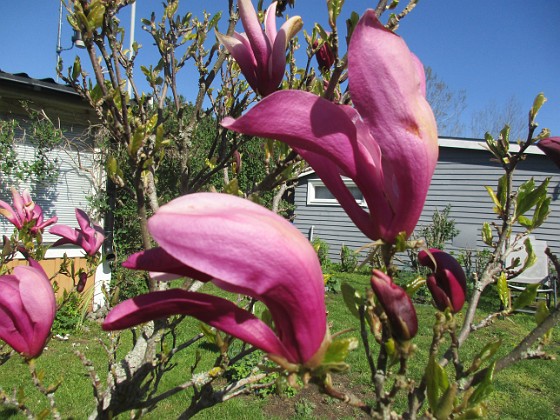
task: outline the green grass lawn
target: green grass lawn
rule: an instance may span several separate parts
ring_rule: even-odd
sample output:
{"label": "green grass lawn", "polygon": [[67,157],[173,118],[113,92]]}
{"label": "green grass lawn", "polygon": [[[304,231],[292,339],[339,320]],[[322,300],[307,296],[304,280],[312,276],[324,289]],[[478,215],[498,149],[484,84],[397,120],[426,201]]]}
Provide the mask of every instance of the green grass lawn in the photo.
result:
{"label": "green grass lawn", "polygon": [[[528,360],[499,373],[495,380],[495,390],[488,401],[489,418],[512,419],[551,419],[560,417],[560,367],[557,361]],[[106,357],[97,339],[107,337],[97,324],[88,324],[85,330],[70,337],[68,341],[51,340],[46,351],[37,361],[37,368],[45,372],[45,383],[50,384],[62,379],[62,383],[56,395],[57,405],[64,418],[85,418],[94,407],[92,391],[87,372],[75,354],[76,349],[82,352],[93,361],[101,377],[106,367]],[[197,418],[206,419],[229,418],[241,419],[280,418],[356,418],[360,413],[316,393],[314,388],[301,391],[301,395],[286,397],[240,397],[199,413]],[[476,333],[460,350],[466,361],[492,339],[501,338],[503,343],[500,355],[513,348],[534,325],[533,317],[525,314],[517,314],[512,317],[499,320],[489,328]],[[21,387],[25,403],[38,413],[42,407],[47,407],[47,401],[33,388],[27,366],[16,356],[0,367],[0,387],[7,393]],[[190,377],[190,367],[194,360],[197,349],[204,356],[199,366],[201,372],[210,369],[218,354],[202,340],[177,356],[175,368],[164,376],[161,390],[186,382]],[[416,340],[417,350],[411,363],[411,376],[417,379],[421,376],[431,338],[434,310],[429,304],[417,304],[420,327]],[[370,394],[369,371],[361,347],[349,354],[348,361],[352,368],[346,373],[335,377],[335,385],[343,383],[367,400]],[[331,332],[357,327],[357,322],[345,307],[341,294],[328,293],[327,298],[329,321],[333,325]],[[190,395],[187,390],[162,402],[147,418],[172,418],[178,416],[188,406]],[[360,291],[367,287],[368,276],[354,274],[334,274],[342,281],[347,281]],[[185,339],[200,331],[197,320],[187,319],[179,326],[180,337]],[[14,409],[0,406],[0,418],[25,418]],[[560,356],[560,341],[555,337],[547,349],[553,355]],[[123,340],[130,340],[131,332],[124,332]],[[358,331],[348,333],[358,337]],[[485,306],[492,305],[492,301],[486,301]]]}

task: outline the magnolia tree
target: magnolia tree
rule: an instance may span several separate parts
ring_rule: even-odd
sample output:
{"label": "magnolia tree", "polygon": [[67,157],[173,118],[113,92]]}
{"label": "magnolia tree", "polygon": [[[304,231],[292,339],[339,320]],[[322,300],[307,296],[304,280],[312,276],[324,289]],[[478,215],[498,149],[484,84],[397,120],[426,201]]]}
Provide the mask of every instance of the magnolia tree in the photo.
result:
{"label": "magnolia tree", "polygon": [[[149,104],[148,95],[139,91],[132,74],[139,45],[128,56],[122,47],[122,32],[116,16],[128,1],[70,1],[70,22],[81,32],[93,67],[92,80],[77,59],[65,78],[92,104],[111,136],[110,150],[125,152],[130,167],[144,249],[128,257],[122,266],[147,273],[149,292],[113,306],[101,326],[112,333],[102,340],[108,359],[107,382],[101,381],[94,364],[77,352],[91,378],[96,406],[91,418],[107,418],[131,410],[140,415],[168,397],[191,388],[192,396],[182,415],[187,418],[208,407],[271,384],[272,375],[293,385],[315,383],[321,391],[377,417],[482,417],[495,373],[524,358],[549,358],[545,351],[550,329],[558,322],[558,308],[538,307],[537,327],[503,358],[496,357],[501,342],[488,342],[472,359],[464,360],[458,349],[476,332],[535,299],[536,289],[529,286],[516,300],[510,296],[506,282],[535,261],[527,235],[542,224],[549,212],[548,181],[538,186],[531,180],[514,191],[512,178],[528,147],[536,144],[558,163],[560,141],[544,130],[537,136],[535,118],[545,99],[539,94],[530,112],[527,138],[516,153],[510,149],[507,126],[497,140],[487,135],[487,147],[505,169],[496,191],[488,187],[500,223],[484,224],[483,241],[493,250],[492,259],[476,283],[466,311],[467,281],[461,265],[449,254],[409,239],[420,217],[438,157],[437,125],[425,95],[424,67],[394,30],[416,4],[416,0],[392,13],[385,25],[380,19],[385,11],[399,7],[381,0],[375,9],[352,15],[347,22],[347,48],[342,47],[338,24],[343,1],[327,1],[329,30],[317,24],[305,36],[308,60],[304,68],[297,67],[294,53],[303,21],[295,15],[277,28],[277,15],[286,5],[273,3],[264,11],[256,10],[250,0],[230,1],[227,33],[216,32],[216,44],[211,39],[221,15],[179,16],[177,1],[164,3],[164,16],[158,24],[154,15],[144,23],[162,57],[155,67],[141,67],[157,105]],[[51,413],[58,418],[55,387],[44,386],[32,363],[43,351],[57,309],[49,278],[36,262],[44,256],[41,234],[51,224],[50,232],[63,238],[52,246],[70,242],[85,249],[89,268],[75,273],[75,289],[98,263],[103,234],[80,209],[76,213],[79,229],[56,225],[56,219],[44,221],[41,209],[27,193],[13,192],[13,206],[0,201],[0,212],[16,227],[13,237],[4,239],[0,302],[0,338],[13,348],[3,359],[19,354],[30,365],[34,384],[49,400]],[[382,256],[371,274],[371,288],[363,293],[346,284],[342,287],[348,310],[355,316],[359,338],[328,323],[323,276],[316,252],[306,238],[288,221],[259,204],[260,192],[278,188],[295,174],[299,156],[316,172],[355,224],[372,242],[371,249]],[[277,156],[262,182],[249,191],[241,191],[225,176],[222,194],[208,187],[209,176],[219,170],[234,176],[240,165],[238,147],[256,136]],[[212,370],[199,371],[196,362],[186,383],[162,391],[160,378],[173,367],[173,359],[204,337],[221,351]],[[346,356],[360,346],[370,368],[372,393],[364,402],[336,384],[333,374],[347,370]],[[425,361],[415,355],[418,320],[412,296],[425,283],[432,296],[435,312],[432,343]],[[196,125],[210,114],[220,122],[205,168],[196,174],[190,173],[189,160]],[[157,170],[165,153],[180,154],[178,179],[182,196],[160,206]],[[418,250],[418,262],[429,270],[426,279],[401,287],[393,281],[398,275],[393,256],[408,249]],[[176,74],[190,59],[201,75],[193,112],[188,113],[177,89]],[[504,308],[475,325],[475,316],[482,291],[495,284]],[[227,368],[260,349],[262,368],[223,385]],[[201,333],[179,344],[174,329],[186,316],[206,323]],[[244,297],[234,302],[206,292],[206,282]],[[115,158],[108,158],[108,175],[121,188],[125,177]],[[341,177],[349,177],[362,193],[368,210],[358,204]],[[524,246],[528,260],[506,265],[507,255]],[[118,330],[135,330],[131,349],[123,348]],[[28,266],[8,268],[17,250],[27,258]],[[33,416],[29,408],[2,392],[2,400]],[[422,365],[420,377],[411,374],[410,364]],[[163,112],[166,99],[173,101],[173,112]],[[310,60],[316,55],[319,67],[315,73]],[[395,401],[408,401],[397,414]],[[245,32],[234,32],[238,18]],[[126,92],[125,79],[131,83],[132,97]],[[257,303],[267,308],[260,314],[255,310]],[[205,96],[212,106],[204,110]]]}

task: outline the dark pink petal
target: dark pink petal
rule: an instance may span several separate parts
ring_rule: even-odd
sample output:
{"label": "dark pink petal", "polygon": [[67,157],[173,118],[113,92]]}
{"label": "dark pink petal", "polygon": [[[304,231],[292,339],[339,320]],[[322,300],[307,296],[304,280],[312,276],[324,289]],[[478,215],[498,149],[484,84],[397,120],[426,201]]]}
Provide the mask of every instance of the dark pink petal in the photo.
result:
{"label": "dark pink petal", "polygon": [[33,261],[31,266],[19,266],[15,268],[13,275],[0,276],[0,319],[0,338],[26,357],[35,357],[40,354],[49,335],[56,311],[56,304],[53,290],[43,270],[35,267],[37,263]]}
{"label": "dark pink petal", "polygon": [[69,226],[63,225],[57,225],[50,228],[49,233],[63,237],[52,245],[57,246],[65,244],[77,244],[81,237],[80,232],[73,228]]}
{"label": "dark pink petal", "polygon": [[348,63],[349,85],[353,103],[382,151],[384,180],[387,197],[396,215],[386,237],[393,237],[401,231],[412,232],[420,215],[437,160],[438,151],[436,123],[431,109],[424,96],[423,88],[425,81],[419,76],[420,71],[417,60],[410,52],[402,39],[384,27],[377,19],[374,12],[370,10],[364,14],[353,33],[348,52]]}
{"label": "dark pink petal", "polygon": [[212,277],[205,274],[186,265],[174,258],[161,248],[154,248],[149,250],[133,254],[122,264],[125,268],[150,271],[162,273],[170,273],[175,274],[181,277],[187,277],[206,282],[212,280]]}
{"label": "dark pink petal", "polygon": [[560,168],[560,137],[551,137],[540,140],[537,145],[547,156],[552,162],[556,164],[556,166]]}
{"label": "dark pink petal", "polygon": [[[449,254],[438,249],[432,248],[427,252],[423,250],[419,252],[418,257],[420,264],[429,268],[435,273],[427,279],[428,286],[434,298],[434,302],[439,310],[443,311],[448,307],[455,313],[460,311],[465,303],[466,295],[466,277],[463,268],[455,258]],[[441,295],[444,294],[445,298]]]}
{"label": "dark pink petal", "polygon": [[239,0],[238,2],[239,14],[244,28],[251,45],[253,54],[257,63],[257,77],[261,82],[268,74],[268,63],[272,47],[270,42],[265,35],[260,23],[256,12],[252,4],[251,0]]}
{"label": "dark pink petal", "polygon": [[297,361],[307,361],[318,351],[325,337],[326,329],[323,276],[315,251],[306,238],[288,221],[264,208],[247,200],[225,194],[197,193],[178,198],[163,206],[149,221],[149,229],[154,238],[166,252],[182,263],[213,278],[214,283],[225,290],[248,295],[262,301],[270,310],[279,337],[289,353],[297,356]]}
{"label": "dark pink petal", "polygon": [[[365,234],[375,240],[381,238],[393,240],[385,233],[393,222],[394,212],[387,201],[384,182],[384,175],[381,171],[381,153],[377,145],[355,110],[350,107],[336,105],[324,99],[309,93],[298,91],[279,91],[265,98],[238,119],[227,118],[222,121],[222,125],[231,130],[254,136],[274,138],[287,143],[306,158],[314,159],[310,164],[330,189],[337,185],[336,190],[330,190],[349,214],[352,219]],[[368,225],[365,221],[364,216],[356,206],[355,200],[336,178],[339,174],[350,177],[362,192],[370,210],[371,219]],[[321,170],[320,166],[330,165],[324,162],[326,158],[339,169]]]}
{"label": "dark pink petal", "polygon": [[371,278],[371,284],[376,296],[387,315],[393,337],[399,340],[404,341],[409,340],[416,335],[418,328],[418,324],[416,312],[413,304],[407,293],[400,287],[393,283],[392,279],[386,274],[378,270],[373,270],[373,274]]}
{"label": "dark pink petal", "polygon": [[192,316],[216,328],[234,336],[262,350],[267,353],[281,356],[293,362],[297,362],[296,357],[288,352],[271,329],[263,322],[250,313],[238,307],[231,302],[221,298],[205,294],[187,291],[180,289],[154,292],[136,297],[121,303],[111,310],[103,324],[103,329],[108,330],[125,329],[152,320],[166,317],[172,315],[185,315]]}

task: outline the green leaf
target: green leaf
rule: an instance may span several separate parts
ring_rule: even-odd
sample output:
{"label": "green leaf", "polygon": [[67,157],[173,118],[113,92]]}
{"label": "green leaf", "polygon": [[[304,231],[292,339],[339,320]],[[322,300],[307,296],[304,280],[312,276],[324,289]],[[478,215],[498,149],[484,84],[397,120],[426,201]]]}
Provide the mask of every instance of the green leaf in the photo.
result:
{"label": "green leaf", "polygon": [[158,119],[158,115],[156,114],[154,114],[147,123],[145,128],[145,132],[147,133],[151,133],[156,126]]}
{"label": "green leaf", "polygon": [[511,305],[511,293],[509,288],[507,284],[507,279],[506,274],[502,272],[498,278],[496,284],[498,294],[501,302],[504,308],[509,308]]}
{"label": "green leaf", "polygon": [[529,238],[527,238],[524,242],[525,251],[527,255],[523,264],[522,271],[523,271],[533,266],[536,261],[537,258],[532,246],[532,244]]}
{"label": "green leaf", "polygon": [[535,315],[535,320],[536,318],[537,325],[539,325],[549,316],[550,312],[546,304],[547,303],[543,301],[539,301],[537,305],[537,309]]}
{"label": "green leaf", "polygon": [[519,216],[524,214],[533,207],[546,198],[548,183],[549,185],[550,178],[546,178],[539,186],[535,188],[535,183],[533,177],[520,186],[517,193],[515,214],[514,218],[516,221]]}
{"label": "green leaf", "polygon": [[542,92],[535,97],[532,108],[529,115],[530,117],[530,121],[533,122],[533,121],[543,105],[547,100],[547,99]]}
{"label": "green leaf", "polygon": [[358,345],[358,340],[354,337],[347,338],[343,338],[335,339],[329,346],[323,360],[323,364],[336,364],[345,362],[346,359],[350,351],[356,349]]}
{"label": "green leaf", "polygon": [[239,189],[239,183],[237,178],[233,178],[228,184],[224,186],[224,192],[228,194],[235,195],[240,195],[242,194]]}
{"label": "green leaf", "polygon": [[78,78],[81,72],[81,62],[79,56],[76,56],[72,69],[72,79],[75,80]]}
{"label": "green leaf", "polygon": [[203,323],[199,323],[199,327],[209,343],[214,344],[218,343],[217,342],[217,336],[216,331],[211,329],[207,324]]}
{"label": "green leaf", "polygon": [[490,395],[494,388],[492,383],[493,381],[493,376],[496,362],[494,361],[488,368],[487,372],[484,379],[477,387],[469,399],[469,407],[475,406],[486,399]]}
{"label": "green leaf", "polygon": [[350,311],[358,320],[360,316],[359,311],[359,307],[362,301],[362,297],[356,290],[356,289],[351,286],[345,281],[341,286],[341,290],[344,302]]}
{"label": "green leaf", "polygon": [[509,151],[510,142],[509,141],[509,137],[510,129],[509,125],[506,124],[502,130],[500,132],[499,139],[501,143],[502,147],[506,152]]}
{"label": "green leaf", "polygon": [[426,279],[421,277],[417,277],[406,284],[405,289],[407,294],[411,297],[426,283]]}
{"label": "green leaf", "polygon": [[435,360],[435,356],[431,355],[427,365],[425,374],[427,389],[428,402],[433,413],[437,409],[440,398],[449,387],[449,382],[447,373],[443,367]]}
{"label": "green leaf", "polygon": [[488,222],[484,222],[482,230],[482,239],[485,244],[489,246],[492,246],[493,238],[492,230],[490,225]]}
{"label": "green leaf", "polygon": [[490,186],[485,186],[486,189],[495,206],[494,205],[493,211],[498,215],[502,214],[503,210],[503,208],[498,197],[494,191]]}
{"label": "green leaf", "polygon": [[541,226],[548,217],[550,213],[550,209],[551,197],[547,197],[539,203],[536,206],[532,221],[531,229],[535,229]]}
{"label": "green leaf", "polygon": [[437,420],[443,420],[448,419],[453,410],[454,406],[455,399],[457,392],[457,384],[453,383],[446,389],[442,396],[439,400],[436,408],[434,411],[434,415]]}
{"label": "green leaf", "polygon": [[144,142],[146,134],[145,128],[144,126],[140,126],[135,129],[135,130],[129,144],[129,154],[134,157]]}
{"label": "green leaf", "polygon": [[506,205],[508,196],[508,179],[507,175],[504,175],[499,178],[498,183],[497,197],[503,209]]}
{"label": "green leaf", "polygon": [[330,22],[335,23],[337,19],[341,12],[342,8],[344,4],[344,0],[330,0],[328,3],[329,14]]}
{"label": "green leaf", "polygon": [[213,16],[210,21],[207,28],[207,31],[209,31],[214,28],[218,26],[217,25],[222,16],[222,12],[220,11]]}
{"label": "green leaf", "polygon": [[473,358],[473,362],[471,366],[468,371],[470,373],[476,372],[482,364],[494,356],[494,355],[499,349],[502,343],[501,339],[486,344],[480,352]]}
{"label": "green leaf", "polygon": [[535,301],[539,284],[530,284],[524,289],[513,303],[512,306],[512,310],[515,310],[523,308]]}

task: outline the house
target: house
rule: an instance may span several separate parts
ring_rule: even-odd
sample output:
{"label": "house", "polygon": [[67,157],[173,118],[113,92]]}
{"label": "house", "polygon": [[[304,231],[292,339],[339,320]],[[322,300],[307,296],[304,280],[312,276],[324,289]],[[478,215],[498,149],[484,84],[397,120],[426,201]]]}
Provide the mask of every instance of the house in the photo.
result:
{"label": "house", "polygon": [[[451,205],[450,218],[455,220],[455,224],[460,233],[453,242],[452,247],[467,249],[482,248],[481,228],[484,221],[492,222],[496,220],[496,215],[492,212],[493,204],[484,186],[491,186],[496,189],[498,179],[503,173],[499,164],[492,160],[491,154],[487,151],[483,140],[452,138],[439,138],[439,159],[418,226],[420,227],[431,223],[434,211],[443,211],[447,205]],[[338,261],[342,243],[355,250],[372,241],[357,229],[337,202],[312,170],[300,175],[294,194],[295,213],[294,224],[303,233],[311,239],[318,237],[329,244],[329,256],[332,261]],[[514,180],[514,188],[534,176],[535,182],[542,182],[546,177],[550,177],[549,193],[552,197],[551,213],[544,225],[533,232],[538,239],[547,241],[553,252],[560,252],[560,188],[560,174],[556,166],[535,146],[530,146],[527,159],[519,164]],[[359,202],[363,199],[360,192],[356,187],[353,194]],[[352,186],[352,180],[346,180],[347,185]]]}
{"label": "house", "polygon": [[[52,79],[34,79],[23,73],[13,74],[0,71],[0,122],[17,121],[15,136],[18,140],[15,149],[18,159],[30,161],[34,159],[35,148],[31,138],[41,135],[36,133],[29,117],[29,110],[43,113],[63,132],[66,144],[53,150],[47,158],[58,170],[57,180],[53,183],[20,182],[4,173],[0,173],[0,199],[11,203],[10,187],[17,183],[18,190],[29,189],[36,203],[40,205],[47,218],[54,215],[58,216],[58,223],[78,227],[75,217],[75,208],[88,209],[88,196],[92,196],[103,180],[104,174],[101,167],[95,161],[94,144],[88,128],[98,120],[94,111],[72,88],[57,83]],[[50,249],[43,264],[49,275],[55,273],[64,254],[73,259],[78,266],[85,264],[82,250],[77,247],[69,246]],[[96,286],[94,305],[100,305],[103,296],[101,292],[101,280],[106,281],[110,274],[110,269],[106,266],[99,268],[95,279],[89,279],[86,287]],[[0,216],[0,235],[10,236],[13,231],[12,225],[4,218]],[[68,287],[71,281],[64,276],[58,275],[56,279],[60,287]],[[58,237],[45,233],[43,238],[45,243],[53,243]]]}

